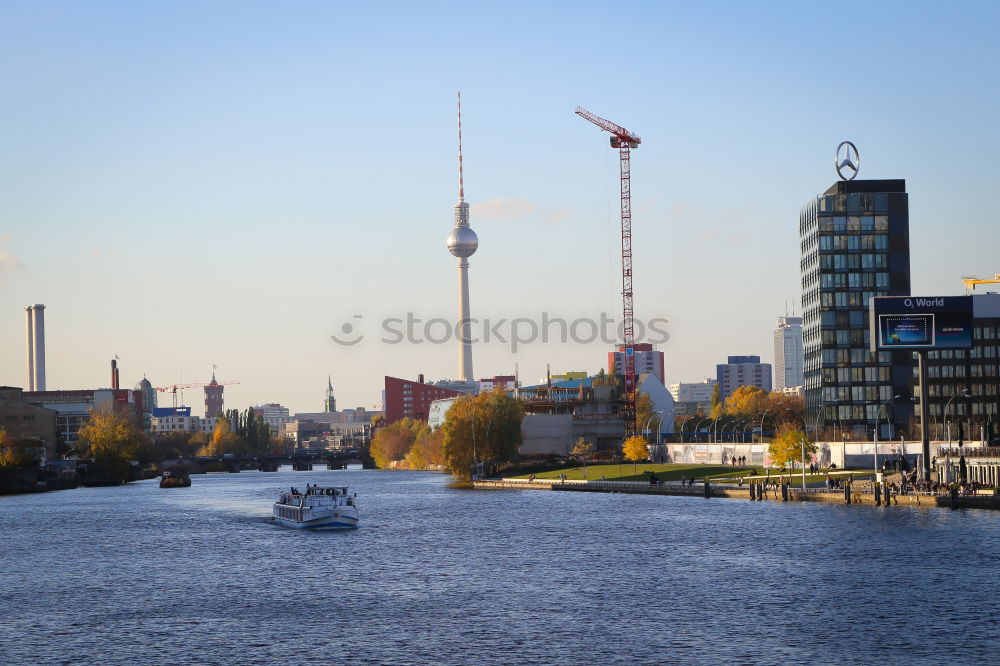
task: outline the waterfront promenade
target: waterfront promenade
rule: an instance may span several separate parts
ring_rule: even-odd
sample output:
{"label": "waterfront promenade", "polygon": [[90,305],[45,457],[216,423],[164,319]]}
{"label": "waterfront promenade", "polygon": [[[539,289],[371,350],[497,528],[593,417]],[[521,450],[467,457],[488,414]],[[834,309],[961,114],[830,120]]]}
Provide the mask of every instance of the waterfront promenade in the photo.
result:
{"label": "waterfront promenade", "polygon": [[756,484],[752,491],[749,485],[698,483],[692,485],[670,482],[654,485],[647,482],[627,481],[601,481],[503,478],[473,481],[475,489],[492,490],[540,490],[566,492],[593,492],[737,499],[756,501],[820,502],[847,504],[878,504],[885,507],[900,506],[1000,509],[1000,497],[992,494],[962,495],[953,496],[949,493],[909,492],[905,494],[890,493],[887,500],[880,495],[877,499],[871,482],[855,481],[849,494],[843,490],[793,487],[794,483],[786,484],[784,492],[779,484]]}

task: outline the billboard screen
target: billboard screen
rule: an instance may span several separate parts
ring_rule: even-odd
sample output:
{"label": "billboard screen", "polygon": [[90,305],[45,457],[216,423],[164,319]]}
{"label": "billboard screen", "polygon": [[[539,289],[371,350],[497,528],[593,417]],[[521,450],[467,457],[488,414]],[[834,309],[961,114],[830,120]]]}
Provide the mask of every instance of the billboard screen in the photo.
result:
{"label": "billboard screen", "polygon": [[903,350],[972,348],[972,296],[958,297],[876,297],[870,301],[870,333],[873,351],[898,349]]}

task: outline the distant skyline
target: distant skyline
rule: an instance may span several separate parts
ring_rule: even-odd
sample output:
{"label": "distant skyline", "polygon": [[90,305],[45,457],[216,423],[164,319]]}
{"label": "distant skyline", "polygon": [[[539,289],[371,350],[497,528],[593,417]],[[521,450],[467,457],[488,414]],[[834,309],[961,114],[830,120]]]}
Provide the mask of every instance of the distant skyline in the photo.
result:
{"label": "distant skyline", "polygon": [[[999,273],[1000,214],[990,195],[996,175],[1000,5],[989,2],[843,2],[830,6],[788,2],[620,3],[611,17],[606,4],[570,2],[481,4],[196,2],[12,2],[0,4],[0,68],[6,100],[0,108],[0,322],[0,384],[25,386],[24,306],[45,303],[48,390],[109,386],[109,360],[118,354],[123,388],[147,377],[157,386],[217,378],[241,384],[225,387],[228,408],[278,401],[294,411],[320,411],[330,374],[340,409],[377,404],[383,376],[453,378],[458,345],[383,345],[369,336],[389,316],[455,319],[455,260],[442,246],[455,220],[455,92],[462,90],[465,193],[482,248],[470,259],[473,318],[621,316],[617,159],[605,134],[572,113],[578,104],[641,135],[644,143],[632,153],[634,288],[637,319],[666,318],[666,383],[707,378],[728,355],[757,355],[772,363],[774,322],[800,297],[798,215],[801,206],[835,182],[834,149],[845,138],[861,150],[860,179],[904,178],[909,192],[912,292],[930,295],[962,294],[961,276]],[[514,373],[532,383],[551,369],[596,371],[605,364],[609,345],[533,343],[516,350],[497,342],[474,347],[476,377]],[[331,341],[346,323],[363,327],[369,338],[351,347]],[[628,30],[617,29],[615,16],[628,17]]]}

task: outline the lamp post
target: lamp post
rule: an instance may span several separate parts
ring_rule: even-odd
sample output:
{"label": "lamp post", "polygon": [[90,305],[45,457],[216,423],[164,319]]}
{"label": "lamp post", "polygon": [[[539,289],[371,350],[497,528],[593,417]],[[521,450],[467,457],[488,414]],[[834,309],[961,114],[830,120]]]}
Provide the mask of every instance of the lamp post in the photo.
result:
{"label": "lamp post", "polygon": [[[656,444],[658,453],[660,453],[659,448],[662,443],[662,423],[665,417],[673,414],[676,410],[671,410],[668,412],[662,412],[660,418],[657,423],[657,429]],[[664,459],[661,459],[661,463],[665,461]]]}
{"label": "lamp post", "polygon": [[818,439],[818,425],[820,418],[824,415],[826,408],[831,405],[828,403],[823,403],[818,411],[816,416],[814,420],[814,436]]}
{"label": "lamp post", "polygon": [[695,427],[695,431],[694,433],[696,438],[697,438],[697,434],[700,429],[701,424],[707,421],[711,420],[711,418],[709,417],[705,417],[699,421]]}
{"label": "lamp post", "polygon": [[649,432],[647,427],[649,423],[653,418],[653,416],[660,412],[653,411],[647,419],[643,425],[641,432],[643,433],[643,437],[648,441],[648,432]]}
{"label": "lamp post", "polygon": [[720,414],[713,420],[712,429],[712,443],[716,443],[718,438],[717,437],[718,433],[717,426],[719,418],[722,416],[722,412],[720,410]]}
{"label": "lamp post", "polygon": [[681,426],[680,430],[681,442],[684,443],[684,429],[686,426],[687,422],[692,421],[697,416],[693,415],[689,415],[688,417],[683,420]]}
{"label": "lamp post", "polygon": [[722,431],[722,440],[725,441],[726,429],[732,424],[733,428],[731,435],[731,441],[736,442],[736,429],[742,422],[738,420],[734,419],[732,422],[724,424]]}
{"label": "lamp post", "polygon": [[657,422],[657,434],[656,441],[657,445],[662,444],[662,422],[666,416],[674,414],[675,410],[671,410],[666,412],[660,412],[661,415],[660,418]]}
{"label": "lamp post", "polygon": [[944,417],[946,425],[949,448],[950,450],[952,441],[950,427],[949,410],[950,406],[953,400],[960,395],[964,395],[963,396],[971,399],[971,395],[967,389],[964,389],[960,392],[956,392],[948,399],[944,412]]}
{"label": "lamp post", "polygon": [[878,474],[878,463],[879,423],[879,419],[882,411],[886,405],[899,399],[901,395],[896,395],[882,402],[877,412],[875,425],[874,438],[874,467],[876,475]]}
{"label": "lamp post", "polygon": [[753,419],[749,419],[743,428],[742,431],[742,439],[741,441],[745,443],[746,441],[747,428],[751,427],[753,424]]}
{"label": "lamp post", "polygon": [[803,436],[800,440],[801,449],[802,465],[802,490],[806,490],[806,483],[805,460],[805,442]]}

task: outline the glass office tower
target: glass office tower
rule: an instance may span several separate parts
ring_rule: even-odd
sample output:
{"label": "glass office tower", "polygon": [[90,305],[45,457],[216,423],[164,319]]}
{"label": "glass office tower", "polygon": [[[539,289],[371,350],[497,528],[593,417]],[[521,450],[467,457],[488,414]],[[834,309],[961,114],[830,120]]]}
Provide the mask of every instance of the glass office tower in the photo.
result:
{"label": "glass office tower", "polygon": [[[909,425],[913,415],[913,357],[911,352],[874,352],[869,351],[868,302],[874,296],[904,296],[910,294],[908,200],[904,180],[855,180],[838,182],[807,204],[800,213],[800,227],[805,399],[809,429],[834,426],[852,440],[871,437],[881,407],[880,424]],[[891,428],[882,425],[880,435],[888,436]]]}

